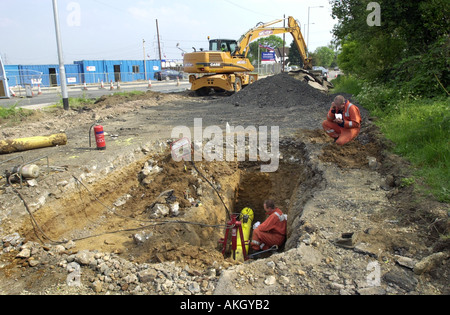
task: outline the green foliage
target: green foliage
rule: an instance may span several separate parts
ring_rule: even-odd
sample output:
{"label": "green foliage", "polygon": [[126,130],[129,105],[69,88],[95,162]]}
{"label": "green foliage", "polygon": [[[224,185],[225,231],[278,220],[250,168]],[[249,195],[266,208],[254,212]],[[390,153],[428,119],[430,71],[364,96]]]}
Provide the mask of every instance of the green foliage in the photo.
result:
{"label": "green foliage", "polygon": [[424,178],[427,185],[431,188],[433,193],[442,201],[450,202],[450,182],[448,182],[450,166],[450,147],[449,143],[450,129],[450,98],[439,98],[437,99],[418,99],[416,100],[406,99],[397,103],[397,111],[391,111],[390,114],[382,117],[379,123],[382,131],[388,139],[392,140],[396,145],[395,152],[409,159],[417,169],[416,174]]}
{"label": "green foliage", "polygon": [[0,107],[0,122],[7,122],[12,121],[10,122],[20,121],[26,117],[33,115],[33,111],[17,107],[17,104],[14,105],[6,108],[2,107]]}
{"label": "green foliage", "polygon": [[300,53],[294,41],[293,41],[290,46],[290,48],[288,56],[289,61],[291,65],[298,65],[299,67],[303,67],[303,61],[301,57]]}
{"label": "green foliage", "polygon": [[332,80],[331,82],[334,86],[333,93],[348,93],[353,95],[357,95],[360,93],[363,86],[361,82],[354,77],[349,75],[350,76],[346,76],[340,75],[337,78]]}
{"label": "green foliage", "polygon": [[407,177],[409,178],[403,178],[401,181],[401,186],[403,187],[407,187],[413,185],[415,183],[415,179],[413,178]]}
{"label": "green foliage", "polygon": [[365,107],[371,111],[372,116],[383,117],[389,115],[393,112],[398,110],[398,103],[402,98],[407,96],[402,94],[396,89],[387,85],[378,84],[377,85],[366,83],[362,85],[360,93],[357,96],[358,101]]}
{"label": "green foliage", "polygon": [[395,78],[397,85],[406,92],[428,97],[432,97],[437,95],[441,95],[450,91],[450,37],[440,39],[430,46],[428,51],[422,54],[418,54],[407,57],[393,67],[396,73]]}
{"label": "green foliage", "polygon": [[335,53],[334,52],[331,48],[326,46],[322,46],[317,48],[314,53],[315,53],[316,60],[315,61],[315,65],[320,66],[322,66],[326,68],[330,67],[331,63],[333,62]]}
{"label": "green foliage", "polygon": [[279,37],[275,35],[270,35],[272,36],[264,37],[252,42],[249,46],[250,50],[249,51],[248,57],[251,63],[252,62],[257,61],[259,57],[258,55],[258,51],[263,52],[267,51],[268,50],[262,48],[258,50],[259,45],[267,45],[273,48],[279,48],[283,47],[283,40]]}
{"label": "green foliage", "polygon": [[[371,111],[371,115],[378,117],[377,123],[385,135],[395,143],[395,152],[410,160],[416,169],[416,176],[422,178],[437,198],[446,202],[450,201],[449,193],[450,147],[449,143],[450,129],[449,105],[450,79],[450,2],[446,0],[403,0],[378,0],[381,10],[381,26],[369,26],[366,20],[369,13],[366,8],[370,0],[332,0],[332,15],[339,20],[333,31],[336,42],[342,47],[338,59],[338,65],[349,77],[341,78],[335,83],[336,91],[352,93],[363,107]],[[404,185],[417,185],[418,181],[406,179]]]}
{"label": "green foliage", "polygon": [[[90,99],[85,97],[87,96],[81,96],[83,97],[69,98],[69,107],[76,110],[81,108],[89,106],[95,103],[95,99]],[[58,104],[56,104],[57,109],[58,108],[63,108],[63,101],[62,98]]]}
{"label": "green foliage", "polygon": [[355,75],[359,78],[375,83],[388,83],[396,88],[404,89],[408,93],[425,96],[447,95],[450,84],[450,46],[449,42],[450,22],[450,2],[443,0],[424,0],[420,1],[412,0],[399,1],[395,0],[377,0],[381,8],[381,26],[369,26],[366,20],[369,13],[366,5],[371,1],[349,0],[333,0],[332,5],[333,16],[339,21],[333,30],[336,40],[341,46],[341,52],[338,58],[338,64],[346,73]]}
{"label": "green foliage", "polygon": [[121,92],[116,92],[112,95],[118,95],[128,97],[142,95],[146,93],[147,92],[142,91],[135,90],[131,91]]}

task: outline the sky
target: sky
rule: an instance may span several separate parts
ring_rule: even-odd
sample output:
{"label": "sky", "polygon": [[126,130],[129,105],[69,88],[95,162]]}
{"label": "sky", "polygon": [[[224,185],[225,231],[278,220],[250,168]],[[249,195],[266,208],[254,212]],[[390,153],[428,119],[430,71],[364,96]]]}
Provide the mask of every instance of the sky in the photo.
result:
{"label": "sky", "polygon": [[[208,49],[207,37],[216,38],[238,39],[246,32],[260,22],[268,22],[290,16],[298,20],[306,39],[308,32],[308,6],[310,13],[309,47],[312,52],[318,47],[328,45],[333,38],[331,32],[336,21],[331,18],[331,7],[328,0],[147,0],[57,0],[63,50],[64,63],[69,64],[77,60],[113,60],[117,59],[140,60],[144,59],[144,47],[146,59],[159,59],[156,22],[158,19],[161,46],[163,59],[182,59],[183,51],[189,52],[193,51],[192,47]],[[0,53],[5,64],[58,64],[58,58],[52,0],[0,0]],[[292,41],[290,34],[286,34],[287,47]]]}

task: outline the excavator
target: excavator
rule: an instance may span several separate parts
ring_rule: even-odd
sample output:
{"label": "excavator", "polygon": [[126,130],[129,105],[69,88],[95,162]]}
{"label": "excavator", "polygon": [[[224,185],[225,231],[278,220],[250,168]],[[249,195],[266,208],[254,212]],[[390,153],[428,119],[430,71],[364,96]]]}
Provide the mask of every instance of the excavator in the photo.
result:
{"label": "excavator", "polygon": [[208,95],[213,88],[216,91],[238,92],[244,87],[258,80],[258,75],[251,73],[254,69],[247,56],[249,52],[249,44],[253,41],[261,37],[286,33],[291,33],[295,42],[304,64],[303,69],[308,70],[312,69],[311,59],[307,55],[305,41],[301,32],[300,26],[294,18],[290,16],[288,19],[287,27],[273,27],[273,25],[281,22],[285,19],[281,19],[266,23],[259,23],[243,35],[239,41],[227,39],[217,39],[209,40],[209,51],[197,51],[184,54],[184,72],[189,73],[189,81],[191,84],[191,89],[201,96]]}

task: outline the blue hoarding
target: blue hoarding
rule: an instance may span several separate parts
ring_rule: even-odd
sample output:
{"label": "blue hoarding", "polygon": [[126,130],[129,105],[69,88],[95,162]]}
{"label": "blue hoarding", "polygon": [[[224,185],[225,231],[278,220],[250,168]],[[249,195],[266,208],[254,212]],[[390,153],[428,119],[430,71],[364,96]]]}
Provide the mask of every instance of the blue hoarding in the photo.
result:
{"label": "blue hoarding", "polygon": [[271,62],[275,62],[275,52],[262,52],[261,55],[261,61]]}

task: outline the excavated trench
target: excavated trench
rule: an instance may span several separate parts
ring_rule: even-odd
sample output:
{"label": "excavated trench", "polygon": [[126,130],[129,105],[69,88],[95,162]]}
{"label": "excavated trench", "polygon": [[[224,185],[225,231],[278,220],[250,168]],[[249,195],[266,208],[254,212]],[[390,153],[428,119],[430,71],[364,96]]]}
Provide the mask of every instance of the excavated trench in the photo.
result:
{"label": "excavated trench", "polygon": [[225,260],[221,252],[222,247],[218,242],[224,235],[228,213],[238,213],[245,207],[251,207],[255,213],[255,221],[264,221],[263,201],[271,198],[282,211],[288,215],[288,237],[286,249],[295,245],[295,240],[290,240],[294,225],[298,224],[303,205],[311,195],[307,192],[315,187],[314,173],[305,158],[305,150],[302,144],[293,140],[282,140],[280,144],[280,158],[278,172],[261,173],[262,162],[183,162],[175,162],[169,152],[147,156],[89,184],[74,176],[75,186],[71,194],[47,204],[33,215],[42,232],[38,233],[27,224],[22,229],[27,238],[37,240],[36,234],[48,242],[74,240],[78,251],[87,249],[120,254],[123,258],[140,263],[152,263],[170,261],[200,269]]}

